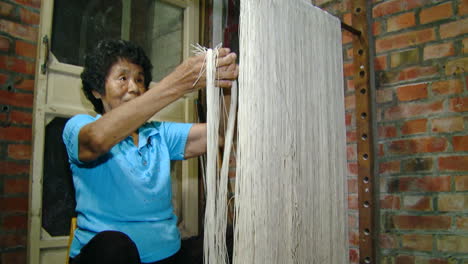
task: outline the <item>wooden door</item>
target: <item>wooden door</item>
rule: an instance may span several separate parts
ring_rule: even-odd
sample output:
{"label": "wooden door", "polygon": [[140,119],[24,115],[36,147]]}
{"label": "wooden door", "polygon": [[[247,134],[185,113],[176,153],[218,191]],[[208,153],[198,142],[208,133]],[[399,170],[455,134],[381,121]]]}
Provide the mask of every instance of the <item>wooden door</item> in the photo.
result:
{"label": "wooden door", "polygon": [[[34,109],[33,156],[31,168],[30,210],[28,236],[28,263],[60,264],[65,263],[70,220],[74,210],[74,195],[66,156],[61,138],[61,132],[65,123],[71,116],[82,113],[95,115],[92,106],[87,100],[81,90],[80,74],[82,70],[84,54],[100,40],[106,38],[120,38],[132,41],[142,46],[154,64],[153,80],[158,81],[190,54],[190,44],[197,42],[198,32],[198,0],[87,0],[44,0],[41,7],[40,42],[37,63]],[[197,164],[196,160],[173,163],[173,173],[174,207],[181,220],[179,224],[183,236],[190,236],[198,234],[198,221]],[[151,119],[164,121],[195,122],[195,93],[178,100],[156,115]]]}

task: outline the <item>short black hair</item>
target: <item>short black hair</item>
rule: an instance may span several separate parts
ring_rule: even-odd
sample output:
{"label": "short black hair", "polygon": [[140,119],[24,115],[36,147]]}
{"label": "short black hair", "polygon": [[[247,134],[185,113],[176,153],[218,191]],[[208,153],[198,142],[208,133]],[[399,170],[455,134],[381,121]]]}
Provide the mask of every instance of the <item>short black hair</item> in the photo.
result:
{"label": "short black hair", "polygon": [[83,91],[87,98],[93,105],[96,112],[100,114],[104,112],[102,101],[94,97],[91,91],[96,91],[101,94],[105,95],[105,82],[111,68],[116,62],[123,59],[140,66],[143,68],[145,86],[147,90],[152,78],[152,74],[151,72],[153,67],[149,59],[141,47],[131,42],[123,40],[102,40],[97,45],[95,49],[85,57],[84,69],[81,75]]}

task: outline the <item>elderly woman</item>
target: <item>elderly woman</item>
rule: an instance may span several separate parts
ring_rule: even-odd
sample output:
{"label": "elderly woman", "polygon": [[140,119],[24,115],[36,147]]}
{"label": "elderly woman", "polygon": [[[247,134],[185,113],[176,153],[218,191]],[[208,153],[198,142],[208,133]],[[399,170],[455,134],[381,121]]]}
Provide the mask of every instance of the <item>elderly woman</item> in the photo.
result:
{"label": "elderly woman", "polygon": [[[180,235],[176,225],[177,219],[173,212],[171,201],[170,161],[190,158],[206,153],[206,125],[163,122],[146,122],[156,113],[185,94],[203,87],[206,81],[203,77],[198,79],[204,63],[204,56],[191,57],[178,66],[174,71],[158,83],[151,82],[151,63],[141,48],[129,42],[121,40],[107,40],[99,43],[94,51],[86,57],[82,79],[84,93],[94,106],[97,116],[83,115],[76,115],[68,121],[63,132],[63,137],[68,153],[76,194],[77,229],[74,235],[70,253],[71,263],[176,263],[181,244]],[[238,74],[238,67],[235,63],[236,55],[227,49],[220,49],[217,73],[219,87],[229,87]]]}

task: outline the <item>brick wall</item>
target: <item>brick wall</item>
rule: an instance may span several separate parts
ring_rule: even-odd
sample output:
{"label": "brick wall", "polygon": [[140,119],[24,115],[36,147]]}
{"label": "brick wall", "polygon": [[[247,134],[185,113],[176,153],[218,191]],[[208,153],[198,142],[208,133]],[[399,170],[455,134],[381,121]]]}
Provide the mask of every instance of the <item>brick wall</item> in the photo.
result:
{"label": "brick wall", "polygon": [[375,39],[376,103],[378,158],[380,185],[380,247],[381,263],[395,264],[432,263],[468,263],[468,86],[468,0],[441,1],[404,0],[378,1],[372,2],[373,32]]}
{"label": "brick wall", "polygon": [[[381,263],[392,264],[415,263],[447,263],[468,264],[468,79],[466,71],[468,63],[468,0],[439,1],[419,0],[396,0],[384,1],[374,0],[371,8],[373,32],[375,38],[376,104],[378,159],[380,186],[380,246]],[[0,243],[1,263],[25,263],[27,227],[28,191],[34,73],[40,0],[1,0],[0,5]],[[350,244],[350,263],[358,263],[358,236],[356,148],[356,138],[354,116],[354,97],[351,34],[343,32],[343,41],[347,136]],[[313,2],[351,25],[350,0],[312,0]]]}
{"label": "brick wall", "polygon": [[27,220],[28,214],[29,165],[31,153],[31,145],[32,133],[31,129],[35,64],[37,36],[39,19],[40,0],[8,0],[0,2],[0,263],[8,264],[13,263],[26,263]]}

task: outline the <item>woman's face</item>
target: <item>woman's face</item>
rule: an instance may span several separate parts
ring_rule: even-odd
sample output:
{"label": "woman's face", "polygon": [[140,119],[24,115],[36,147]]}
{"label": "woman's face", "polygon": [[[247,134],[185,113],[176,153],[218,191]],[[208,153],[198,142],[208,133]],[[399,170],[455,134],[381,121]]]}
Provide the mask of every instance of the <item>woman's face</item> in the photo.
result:
{"label": "woman's face", "polygon": [[124,59],[119,59],[110,69],[105,82],[105,94],[101,94],[95,91],[92,92],[94,96],[101,99],[104,107],[104,113],[108,112],[124,103],[129,101],[137,97],[146,91],[143,68]]}

